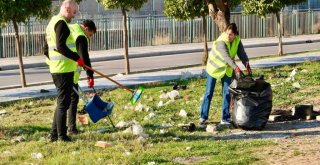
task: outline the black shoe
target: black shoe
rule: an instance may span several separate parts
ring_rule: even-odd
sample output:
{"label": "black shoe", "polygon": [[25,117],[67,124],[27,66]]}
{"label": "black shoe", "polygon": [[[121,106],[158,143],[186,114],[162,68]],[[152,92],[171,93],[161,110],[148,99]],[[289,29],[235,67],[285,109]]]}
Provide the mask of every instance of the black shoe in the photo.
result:
{"label": "black shoe", "polygon": [[50,134],[49,133],[48,138],[50,142],[54,142],[58,140],[58,136],[56,135]]}
{"label": "black shoe", "polygon": [[71,142],[72,141],[71,138],[70,138],[67,136],[63,136],[58,138],[60,139],[58,140],[65,142]]}
{"label": "black shoe", "polygon": [[79,133],[79,132],[76,128],[72,129],[69,129],[68,127],[67,134],[68,135],[75,135]]}

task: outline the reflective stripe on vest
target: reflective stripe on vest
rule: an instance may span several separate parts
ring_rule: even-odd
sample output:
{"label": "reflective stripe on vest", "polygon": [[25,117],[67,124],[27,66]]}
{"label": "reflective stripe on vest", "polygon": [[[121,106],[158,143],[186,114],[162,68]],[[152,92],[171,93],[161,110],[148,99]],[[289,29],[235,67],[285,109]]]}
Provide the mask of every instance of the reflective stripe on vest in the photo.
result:
{"label": "reflective stripe on vest", "polygon": [[[51,74],[52,73],[64,73],[71,72],[75,71],[76,67],[76,62],[59,53],[59,52],[54,49],[58,46],[56,46],[56,35],[55,30],[54,28],[57,23],[58,22],[62,20],[63,21],[67,24],[67,23],[64,17],[56,15],[52,17],[47,27],[46,28],[46,38],[49,49],[48,54],[49,52],[49,60],[46,60],[46,62],[49,66]],[[66,44],[69,48],[69,46],[74,45],[71,32],[66,41]]]}
{"label": "reflective stripe on vest", "polygon": [[[56,46],[49,46],[48,50],[51,51],[56,51],[57,50]],[[73,43],[68,43],[70,44],[66,44],[69,49],[73,48],[74,46],[75,48],[75,44]]]}
{"label": "reflective stripe on vest", "polygon": [[220,79],[226,75],[231,78],[233,70],[227,63],[221,54],[217,49],[217,44],[219,41],[223,41],[226,45],[228,49],[229,55],[231,59],[234,59],[236,55],[238,50],[238,46],[240,42],[240,39],[237,35],[231,45],[230,46],[230,42],[228,42],[227,37],[228,37],[226,33],[222,33],[219,38],[215,41],[213,42],[212,49],[209,55],[208,61],[206,66],[206,70],[209,75],[217,79]]}
{"label": "reflective stripe on vest", "polygon": [[[68,24],[70,30],[74,40],[73,42],[76,43],[77,38],[80,36],[84,36],[87,40],[88,44],[89,42],[87,36],[86,36],[81,27],[79,24]],[[74,73],[74,84],[78,84],[79,78],[81,74],[82,67],[77,67],[76,71]],[[74,48],[71,48],[72,51],[77,52],[76,46],[72,47]]]}

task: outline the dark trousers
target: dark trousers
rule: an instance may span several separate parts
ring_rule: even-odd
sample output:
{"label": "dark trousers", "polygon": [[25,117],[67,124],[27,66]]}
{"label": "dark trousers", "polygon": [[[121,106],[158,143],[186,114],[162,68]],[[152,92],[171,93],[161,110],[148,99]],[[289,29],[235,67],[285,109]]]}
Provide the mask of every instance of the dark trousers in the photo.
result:
{"label": "dark trousers", "polygon": [[71,102],[71,96],[73,85],[73,79],[74,73],[72,72],[68,72],[70,73],[56,73],[52,74],[53,81],[56,87],[57,91],[57,106],[54,114],[51,134],[53,137],[57,137],[62,138],[66,136],[67,136],[66,120],[67,110],[69,109]]}
{"label": "dark trousers", "polygon": [[[68,111],[68,129],[71,131],[76,130],[76,118],[77,110],[77,106],[79,102],[79,97],[77,93],[73,90],[72,89],[71,96],[71,104]],[[73,84],[73,87],[78,90],[78,84]]]}

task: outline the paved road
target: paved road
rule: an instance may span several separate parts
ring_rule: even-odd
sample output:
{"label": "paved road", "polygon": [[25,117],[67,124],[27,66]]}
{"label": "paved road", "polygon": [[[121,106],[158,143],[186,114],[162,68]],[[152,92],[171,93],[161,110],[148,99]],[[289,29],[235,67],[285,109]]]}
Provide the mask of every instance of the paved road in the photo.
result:
{"label": "paved road", "polygon": [[[180,54],[161,56],[139,58],[131,59],[130,61],[131,67],[131,71],[135,72],[137,71],[158,70],[160,69],[178,67],[192,65],[196,65],[201,63],[202,53],[188,53],[186,54]],[[52,82],[51,75],[50,75],[47,67],[37,67],[35,68],[25,69],[27,84],[34,84],[48,82]],[[115,60],[111,61],[94,62],[93,64],[94,68],[108,75],[115,74],[123,72],[124,60]],[[19,70],[10,70],[6,71],[0,71],[0,88],[11,86],[20,86],[20,81]],[[276,54],[278,50],[277,46],[271,46],[269,47],[263,47],[247,48],[246,50],[250,58],[255,57],[259,57],[269,55]],[[290,53],[297,52],[314,50],[319,49],[319,43],[310,43],[306,44],[284,45],[284,53]],[[82,74],[82,77],[85,77],[85,74]]]}

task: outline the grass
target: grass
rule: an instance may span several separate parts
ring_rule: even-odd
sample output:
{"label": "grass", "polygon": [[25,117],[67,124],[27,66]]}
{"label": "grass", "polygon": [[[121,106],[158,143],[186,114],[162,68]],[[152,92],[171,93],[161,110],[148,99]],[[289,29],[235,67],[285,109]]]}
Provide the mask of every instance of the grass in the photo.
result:
{"label": "grass", "polygon": [[[112,99],[116,104],[111,117],[115,124],[121,121],[135,121],[142,125],[144,132],[148,134],[149,138],[144,138],[128,133],[123,133],[123,129],[113,129],[108,120],[104,119],[95,124],[91,123],[88,127],[77,124],[82,133],[72,136],[73,142],[69,143],[61,142],[50,143],[46,138],[50,131],[55,103],[55,98],[41,99],[30,99],[1,105],[0,110],[6,110],[7,114],[0,116],[0,164],[149,164],[186,164],[190,163],[201,164],[251,164],[260,160],[252,154],[260,147],[277,144],[273,141],[264,139],[251,139],[213,140],[213,134],[207,132],[203,129],[198,128],[192,133],[179,128],[177,124],[193,122],[197,123],[199,116],[199,109],[205,86],[205,78],[194,78],[187,80],[175,80],[176,83],[187,85],[187,90],[179,90],[182,97],[161,107],[157,106],[160,100],[167,104],[168,99],[159,99],[160,94],[172,91],[172,82],[153,83],[145,86],[145,90],[139,103],[151,107],[149,111],[144,110],[140,111],[129,105],[130,93],[121,89],[99,91],[99,95],[104,99]],[[266,69],[254,69],[255,76],[264,75],[268,82],[274,85],[273,90],[273,107],[284,108],[291,107],[295,104],[304,102],[319,95],[320,77],[320,64],[315,61],[297,65]],[[210,122],[220,122],[221,92],[221,84],[217,83],[215,92],[210,111]],[[100,148],[93,146],[97,141],[107,141],[115,143],[112,147]],[[298,69],[293,81],[285,82],[293,69]],[[189,114],[186,118],[177,115],[182,108]],[[41,153],[44,157],[39,159],[32,158],[31,153]],[[218,136],[230,133],[233,130],[225,129],[218,132]],[[152,112],[158,116],[148,120],[143,119]],[[299,82],[301,89],[292,87],[293,82]],[[163,128],[163,124],[171,124],[171,127]],[[79,109],[84,105],[80,102]],[[294,155],[299,155],[298,151]]]}

